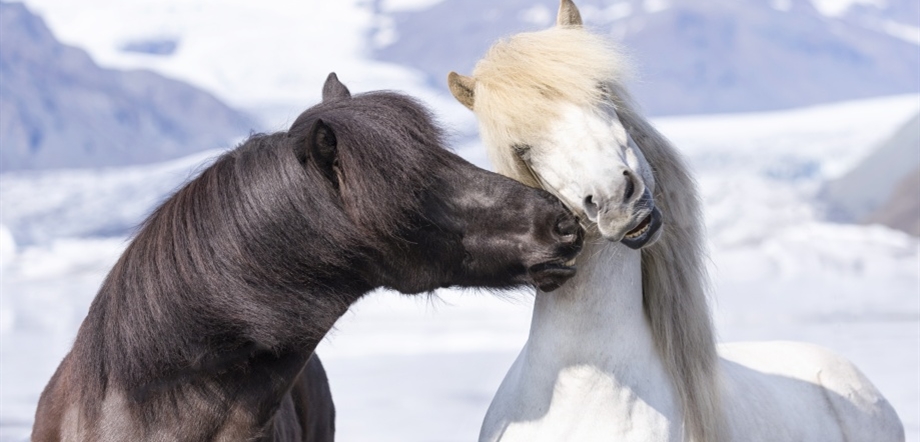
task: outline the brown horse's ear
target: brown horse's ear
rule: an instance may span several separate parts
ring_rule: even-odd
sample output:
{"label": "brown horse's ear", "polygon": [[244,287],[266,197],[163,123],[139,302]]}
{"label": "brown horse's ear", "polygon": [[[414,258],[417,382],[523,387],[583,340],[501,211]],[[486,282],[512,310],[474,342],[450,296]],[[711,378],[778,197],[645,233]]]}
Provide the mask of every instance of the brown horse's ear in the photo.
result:
{"label": "brown horse's ear", "polygon": [[561,0],[560,6],[557,17],[557,26],[564,27],[581,27],[583,23],[580,13],[572,0]]}
{"label": "brown horse's ear", "polygon": [[334,100],[350,98],[351,95],[347,87],[338,80],[337,75],[332,71],[328,76],[323,87],[322,96],[322,101],[325,102]]}
{"label": "brown horse's ear", "polygon": [[308,156],[316,166],[333,185],[338,189],[340,183],[337,141],[335,134],[332,128],[319,118],[313,124],[306,140],[307,144],[306,148]]}
{"label": "brown horse's ear", "polygon": [[451,71],[448,76],[448,85],[451,92],[456,99],[462,104],[473,111],[475,98],[474,92],[476,81],[474,78],[461,75]]}

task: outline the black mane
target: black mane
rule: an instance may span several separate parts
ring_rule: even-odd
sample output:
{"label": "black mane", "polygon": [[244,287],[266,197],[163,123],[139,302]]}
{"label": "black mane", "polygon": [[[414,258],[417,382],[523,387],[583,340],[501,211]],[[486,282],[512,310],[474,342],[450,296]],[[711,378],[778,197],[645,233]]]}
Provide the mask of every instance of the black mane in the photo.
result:
{"label": "black mane", "polygon": [[[283,353],[286,346],[314,346],[358,295],[372,288],[367,280],[341,278],[367,266],[378,256],[378,237],[394,237],[404,220],[420,215],[420,191],[432,188],[431,163],[443,161],[442,136],[427,111],[410,98],[393,93],[378,92],[356,96],[353,100],[325,102],[303,113],[288,132],[255,135],[223,156],[171,197],[149,217],[105,281],[83,326],[100,328],[82,335],[75,345],[76,360],[91,365],[80,371],[101,375],[83,388],[87,399],[101,401],[108,385],[131,386],[161,383],[164,371],[187,383],[187,374],[203,367],[223,365],[228,357],[256,352]],[[308,130],[317,118],[336,130],[343,180],[340,199],[334,197],[335,185],[302,154]],[[410,144],[428,147],[409,150],[400,147]],[[407,124],[393,126],[396,119]]]}

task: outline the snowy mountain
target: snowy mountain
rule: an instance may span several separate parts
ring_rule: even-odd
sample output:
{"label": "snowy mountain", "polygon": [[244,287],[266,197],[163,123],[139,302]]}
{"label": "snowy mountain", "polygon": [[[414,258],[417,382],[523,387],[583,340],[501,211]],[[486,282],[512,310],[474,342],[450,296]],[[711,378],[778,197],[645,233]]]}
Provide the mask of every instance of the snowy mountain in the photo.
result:
{"label": "snowy mountain", "polygon": [[[900,0],[889,2],[889,7],[851,7],[833,16],[819,10],[808,0],[616,0],[584,0],[577,2],[587,25],[621,43],[637,68],[638,78],[630,87],[639,103],[653,115],[749,111],[786,108],[841,100],[920,91],[920,16],[916,15],[916,1]],[[376,58],[415,67],[427,73],[433,85],[444,88],[445,76],[452,69],[468,74],[494,40],[520,31],[542,29],[554,22],[557,0],[445,0],[427,9],[389,12],[382,8],[377,11],[382,17],[374,38]]]}
{"label": "snowy mountain", "polygon": [[70,167],[94,167],[146,163],[181,157],[200,150],[230,147],[253,128],[253,120],[221,103],[217,98],[190,85],[147,71],[121,71],[99,68],[85,51],[59,43],[43,21],[20,3],[0,3],[0,78],[0,145],[0,171]]}
{"label": "snowy mountain", "polygon": [[[64,42],[86,48],[103,67],[150,69],[202,87],[232,105],[257,114],[267,128],[280,129],[318,96],[317,87],[331,70],[356,90],[399,89],[425,99],[452,127],[470,136],[475,130],[473,117],[446,92],[445,76],[450,69],[468,73],[494,40],[518,31],[541,29],[553,22],[557,0],[344,0],[337,2],[270,0],[257,3],[198,0],[135,1],[89,0],[77,3],[66,0],[25,0],[41,13]],[[635,63],[637,76],[630,88],[644,109],[655,115],[776,109],[849,99],[920,91],[920,21],[915,0],[709,0],[578,0],[587,26],[620,42]]]}
{"label": "snowy mountain", "polygon": [[[406,92],[421,99],[438,110],[437,114],[453,126],[465,129],[475,127],[472,115],[448,95],[439,93],[426,86],[424,74],[406,67],[369,58],[366,35],[375,27],[375,18],[367,0],[308,1],[294,0],[274,0],[229,2],[209,0],[88,0],[77,2],[70,0],[24,0],[27,5],[40,14],[63,42],[87,50],[102,67],[125,70],[140,69],[153,71],[200,87],[232,106],[255,115],[265,130],[284,130],[306,108],[319,100],[322,83],[332,70],[352,90],[392,89]],[[419,0],[390,0],[389,3],[419,3]]]}
{"label": "snowy mountain", "polygon": [[862,221],[869,224],[879,224],[903,231],[914,236],[920,237],[920,165],[902,178],[896,185],[887,199],[876,210]]}
{"label": "snowy mountain", "polygon": [[[920,113],[905,123],[890,137],[878,144],[870,154],[851,170],[844,175],[827,182],[821,192],[830,219],[842,222],[862,222],[870,218],[885,205],[902,206],[905,210],[920,203],[920,186],[910,192],[912,180],[906,178],[920,168]],[[892,212],[896,207],[889,207],[882,212]],[[888,218],[882,214],[878,220]]]}

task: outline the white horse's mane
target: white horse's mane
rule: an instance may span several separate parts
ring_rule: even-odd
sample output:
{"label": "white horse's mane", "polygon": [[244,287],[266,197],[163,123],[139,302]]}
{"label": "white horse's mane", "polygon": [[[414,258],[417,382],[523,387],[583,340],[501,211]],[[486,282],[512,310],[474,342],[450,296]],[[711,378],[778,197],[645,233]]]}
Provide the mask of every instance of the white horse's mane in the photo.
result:
{"label": "white horse's mane", "polygon": [[517,156],[512,154],[506,147],[523,142],[525,137],[543,131],[558,115],[560,102],[564,101],[578,105],[598,105],[604,98],[600,85],[614,78],[621,78],[628,70],[615,49],[602,38],[576,28],[555,27],[543,31],[518,34],[492,46],[486,56],[477,63],[472,76],[476,78],[474,111],[479,118],[482,135],[491,159],[499,172],[536,187],[537,183]]}
{"label": "white horse's mane", "polygon": [[724,430],[721,415],[715,342],[708,304],[703,221],[696,184],[682,158],[665,138],[636,111],[622,85],[628,64],[611,44],[579,27],[555,27],[542,31],[518,34],[495,44],[475,68],[475,109],[487,150],[498,172],[533,186],[539,185],[511,147],[528,134],[540,133],[558,115],[559,103],[566,102],[578,105],[598,105],[605,100],[613,100],[619,118],[652,167],[656,183],[654,197],[665,224],[660,241],[642,250],[643,305],[652,328],[657,348],[673,380],[684,411],[686,431],[699,442],[723,440]]}

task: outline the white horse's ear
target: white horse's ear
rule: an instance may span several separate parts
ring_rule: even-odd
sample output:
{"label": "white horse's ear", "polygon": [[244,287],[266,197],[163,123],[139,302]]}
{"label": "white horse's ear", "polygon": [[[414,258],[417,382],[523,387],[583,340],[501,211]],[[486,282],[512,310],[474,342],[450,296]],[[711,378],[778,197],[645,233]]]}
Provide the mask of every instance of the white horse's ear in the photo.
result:
{"label": "white horse's ear", "polygon": [[473,111],[475,98],[474,93],[476,81],[474,78],[461,75],[451,71],[448,76],[448,85],[451,92],[456,99],[462,104]]}
{"label": "white horse's ear", "polygon": [[323,102],[340,99],[350,98],[351,96],[350,92],[347,87],[338,80],[337,75],[332,71],[328,76],[322,90],[322,98]]}
{"label": "white horse's ear", "polygon": [[579,27],[583,25],[583,22],[579,11],[572,0],[561,0],[560,6],[557,17],[557,26],[564,27]]}

